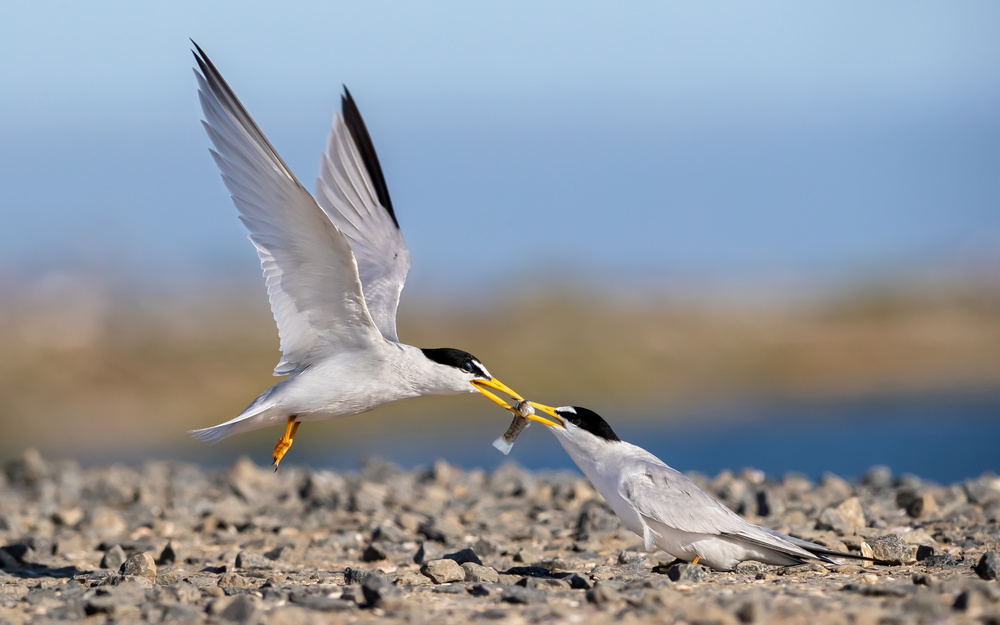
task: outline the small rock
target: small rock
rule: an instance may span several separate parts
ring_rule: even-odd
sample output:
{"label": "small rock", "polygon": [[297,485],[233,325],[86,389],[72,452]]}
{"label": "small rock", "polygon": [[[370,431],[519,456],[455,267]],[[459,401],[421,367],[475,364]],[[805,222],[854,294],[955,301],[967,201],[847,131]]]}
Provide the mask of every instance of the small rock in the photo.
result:
{"label": "small rock", "polygon": [[424,564],[432,560],[440,559],[443,556],[440,547],[431,542],[423,541],[414,555],[413,560],[414,564]]}
{"label": "small rock", "polygon": [[464,581],[466,572],[456,561],[449,559],[430,560],[421,567],[420,572],[437,584],[460,581]]}
{"label": "small rock", "polygon": [[846,535],[853,534],[854,527],[838,510],[831,508],[824,508],[816,522],[816,528],[822,530],[831,530],[841,535]]}
{"label": "small rock", "polygon": [[281,545],[283,546],[278,546],[262,554],[267,558],[273,561],[279,561],[288,551],[288,547]]}
{"label": "small rock", "polygon": [[904,540],[901,535],[894,533],[884,535],[870,539],[867,541],[871,548],[874,559],[879,560],[885,563],[897,565],[904,564],[915,561],[915,558],[910,547]]}
{"label": "small rock", "polygon": [[216,585],[221,588],[251,588],[255,586],[250,580],[234,572],[227,572],[220,575],[217,581]]}
{"label": "small rock", "polygon": [[936,514],[938,510],[937,504],[933,496],[928,493],[915,498],[907,505],[906,510],[908,515],[914,518],[922,518]]}
{"label": "small rock", "polygon": [[99,566],[104,569],[119,570],[127,559],[124,551],[120,545],[115,544],[104,553]]}
{"label": "small rock", "polygon": [[235,596],[221,612],[219,615],[223,620],[240,623],[245,623],[251,620],[256,612],[259,599],[253,595],[244,593]]}
{"label": "small rock", "polygon": [[457,552],[449,554],[445,554],[442,558],[454,561],[461,565],[465,563],[474,563],[478,565],[482,565],[482,562],[478,555],[471,548],[466,548]]}
{"label": "small rock", "polygon": [[866,526],[866,518],[860,500],[856,497],[850,497],[835,508],[836,512],[854,529]]}
{"label": "small rock", "polygon": [[176,553],[171,542],[169,542],[162,551],[157,561],[157,565],[171,565],[175,563],[177,558]]}
{"label": "small rock", "polygon": [[547,602],[547,591],[535,588],[527,588],[519,586],[509,586],[504,589],[501,597],[501,601],[515,604],[527,605]]}
{"label": "small rock", "polygon": [[386,609],[387,608],[395,607],[402,601],[402,591],[391,584],[387,577],[378,573],[371,573],[361,582],[361,587],[364,598],[369,606]]}
{"label": "small rock", "polygon": [[631,551],[619,551],[617,559],[618,564],[643,564],[647,559],[646,555]]}
{"label": "small rock", "polygon": [[990,551],[983,555],[975,567],[975,571],[979,577],[985,580],[993,580],[998,579],[998,567],[1000,567],[1000,555],[994,551]]}
{"label": "small rock", "polygon": [[771,568],[763,563],[755,561],[745,561],[736,565],[734,569],[735,573],[752,577],[755,579],[764,579]]}
{"label": "small rock", "polygon": [[274,561],[259,554],[252,552],[241,550],[236,557],[235,564],[236,568],[247,570],[265,570],[274,569],[275,565]]}
{"label": "small rock", "polygon": [[666,572],[670,580],[676,582],[680,581],[689,582],[696,582],[708,580],[708,571],[705,566],[686,563],[681,563],[673,566]]}
{"label": "small rock", "polygon": [[892,473],[890,467],[883,465],[877,465],[870,468],[861,479],[861,483],[875,490],[883,490],[892,487]]}
{"label": "small rock", "polygon": [[156,574],[156,565],[152,556],[148,552],[143,552],[132,556],[125,561],[120,567],[119,572],[123,575],[131,575],[139,577],[144,577],[154,581]]}
{"label": "small rock", "polygon": [[385,545],[379,542],[371,542],[366,548],[362,554],[361,559],[364,562],[374,562],[388,559],[389,555],[389,552]]}
{"label": "small rock", "polygon": [[497,583],[499,580],[499,575],[497,571],[491,567],[487,567],[473,562],[467,562],[460,565],[465,572],[465,582],[478,582]]}
{"label": "small rock", "polygon": [[344,572],[345,582],[347,584],[360,584],[371,572],[366,570],[349,567],[347,567]]}
{"label": "small rock", "polygon": [[18,543],[10,545],[4,546],[2,550],[6,556],[13,560],[17,564],[29,564],[37,561],[37,555],[35,550],[29,545],[25,543]]}
{"label": "small rock", "polygon": [[561,579],[546,577],[524,577],[514,585],[526,588],[536,588],[546,590],[567,590],[571,588],[569,581]]}
{"label": "small rock", "polygon": [[5,467],[5,472],[11,484],[22,486],[32,487],[38,484],[48,476],[49,472],[48,468],[37,449],[33,448],[28,448],[17,458],[7,463]]}

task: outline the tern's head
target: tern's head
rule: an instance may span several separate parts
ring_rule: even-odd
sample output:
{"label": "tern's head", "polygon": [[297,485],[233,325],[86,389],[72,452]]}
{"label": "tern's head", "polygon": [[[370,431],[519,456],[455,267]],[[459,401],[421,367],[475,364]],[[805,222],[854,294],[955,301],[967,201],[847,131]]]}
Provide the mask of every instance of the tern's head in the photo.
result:
{"label": "tern's head", "polygon": [[453,348],[420,349],[424,356],[432,363],[434,376],[449,392],[479,392],[505,408],[510,406],[487,389],[494,389],[520,400],[521,396],[492,376],[481,362],[470,353]]}
{"label": "tern's head", "polygon": [[583,432],[608,442],[616,442],[621,440],[615,433],[607,422],[598,414],[586,408],[575,406],[567,406],[554,408],[534,402],[529,402],[534,409],[543,412],[546,416],[536,414],[530,415],[526,418],[542,423],[552,428],[555,433],[559,434],[578,435]]}

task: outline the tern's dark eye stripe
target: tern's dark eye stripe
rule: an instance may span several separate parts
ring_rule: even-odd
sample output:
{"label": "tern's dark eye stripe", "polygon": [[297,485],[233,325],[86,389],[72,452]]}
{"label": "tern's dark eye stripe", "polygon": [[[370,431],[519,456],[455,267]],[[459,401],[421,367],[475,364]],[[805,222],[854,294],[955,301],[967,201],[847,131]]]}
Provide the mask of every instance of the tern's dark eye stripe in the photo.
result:
{"label": "tern's dark eye stripe", "polygon": [[561,410],[557,413],[564,419],[582,429],[585,430],[598,437],[610,441],[619,441],[621,440],[615,433],[607,422],[598,414],[588,409],[580,407],[572,407],[575,412],[567,410]]}
{"label": "tern's dark eye stripe", "polygon": [[454,367],[480,377],[487,379],[491,377],[484,369],[478,360],[471,354],[462,350],[451,348],[438,348],[424,349],[420,349],[426,357],[431,360],[440,364]]}

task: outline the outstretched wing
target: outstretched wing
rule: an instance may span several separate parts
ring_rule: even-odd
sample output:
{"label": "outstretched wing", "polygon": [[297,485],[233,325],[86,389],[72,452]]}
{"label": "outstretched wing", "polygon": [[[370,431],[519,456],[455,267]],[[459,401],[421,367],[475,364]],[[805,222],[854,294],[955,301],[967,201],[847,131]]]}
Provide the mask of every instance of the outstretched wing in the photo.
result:
{"label": "outstretched wing", "polygon": [[346,237],[354,254],[368,309],[376,325],[386,339],[397,342],[396,313],[400,295],[410,264],[410,256],[394,213],[380,165],[367,129],[350,93],[345,87],[342,103],[343,116],[335,114],[316,184],[316,201]]}
{"label": "outstretched wing", "polygon": [[283,357],[274,370],[275,375],[295,373],[322,356],[338,349],[366,346],[382,338],[366,306],[356,262],[346,238],[297,180],[252,119],[205,53],[195,43],[200,101],[205,118],[203,124],[215,148],[212,154],[259,255],[272,310],[278,329]]}

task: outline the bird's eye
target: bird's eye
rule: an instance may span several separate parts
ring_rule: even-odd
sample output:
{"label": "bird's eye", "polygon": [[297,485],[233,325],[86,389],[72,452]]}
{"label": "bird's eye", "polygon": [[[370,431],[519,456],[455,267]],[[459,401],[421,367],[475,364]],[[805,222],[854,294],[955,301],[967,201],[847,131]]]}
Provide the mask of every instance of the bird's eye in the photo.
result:
{"label": "bird's eye", "polygon": [[470,362],[467,361],[462,364],[462,369],[470,373],[475,373],[474,365]]}

